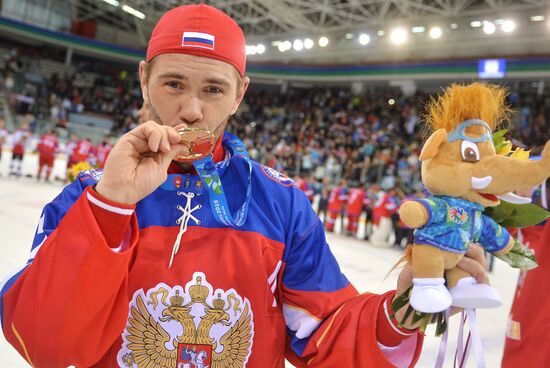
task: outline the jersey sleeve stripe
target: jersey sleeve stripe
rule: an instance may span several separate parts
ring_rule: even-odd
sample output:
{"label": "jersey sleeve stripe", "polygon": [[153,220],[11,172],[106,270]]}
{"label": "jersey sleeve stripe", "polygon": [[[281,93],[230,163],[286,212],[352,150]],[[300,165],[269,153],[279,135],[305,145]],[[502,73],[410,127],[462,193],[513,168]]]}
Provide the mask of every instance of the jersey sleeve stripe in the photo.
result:
{"label": "jersey sleeve stripe", "polygon": [[123,215],[132,215],[134,211],[133,209],[126,209],[113,206],[103,202],[96,198],[88,191],[87,193],[87,197],[89,201],[95,205],[104,209],[111,212]]}

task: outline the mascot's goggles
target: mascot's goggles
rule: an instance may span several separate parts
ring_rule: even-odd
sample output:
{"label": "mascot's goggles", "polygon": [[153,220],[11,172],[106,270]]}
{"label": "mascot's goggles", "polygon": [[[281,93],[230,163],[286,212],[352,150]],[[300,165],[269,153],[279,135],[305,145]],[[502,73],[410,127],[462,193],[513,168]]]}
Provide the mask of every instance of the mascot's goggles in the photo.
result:
{"label": "mascot's goggles", "polygon": [[210,131],[199,128],[185,128],[181,129],[177,129],[181,139],[181,143],[185,145],[189,148],[189,152],[184,155],[179,155],[174,159],[179,162],[191,162],[206,157],[212,153],[216,142],[214,134]]}
{"label": "mascot's goggles", "polygon": [[[487,140],[492,141],[492,132],[490,127],[485,121],[477,119],[469,119],[461,123],[451,132],[447,136],[448,142],[453,142],[457,140],[466,140],[475,143],[479,143]],[[466,132],[466,129],[471,126],[480,126],[484,128],[481,136],[477,133],[470,132]]]}

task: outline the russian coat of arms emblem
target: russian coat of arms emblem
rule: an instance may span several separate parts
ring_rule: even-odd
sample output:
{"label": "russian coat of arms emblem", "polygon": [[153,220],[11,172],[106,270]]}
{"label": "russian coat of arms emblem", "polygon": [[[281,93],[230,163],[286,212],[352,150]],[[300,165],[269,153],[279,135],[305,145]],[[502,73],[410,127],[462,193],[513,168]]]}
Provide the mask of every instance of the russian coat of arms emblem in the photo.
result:
{"label": "russian coat of arms emblem", "polygon": [[195,272],[192,279],[184,288],[180,286],[170,287],[162,283],[145,292],[141,289],[136,291],[130,303],[130,310],[127,325],[122,335],[123,343],[117,357],[120,366],[129,368],[142,367],[205,368],[244,367],[250,355],[253,342],[253,315],[248,299],[240,297],[233,288],[228,290],[214,289],[208,282],[202,272]]}

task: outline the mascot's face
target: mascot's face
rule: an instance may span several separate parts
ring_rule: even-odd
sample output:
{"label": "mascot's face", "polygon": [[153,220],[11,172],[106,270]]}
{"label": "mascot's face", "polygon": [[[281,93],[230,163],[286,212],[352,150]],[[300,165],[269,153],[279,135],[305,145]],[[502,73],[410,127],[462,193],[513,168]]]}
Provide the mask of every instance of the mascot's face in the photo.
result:
{"label": "mascot's face", "polygon": [[457,128],[450,133],[443,129],[439,129],[432,134],[426,143],[420,156],[422,162],[422,175],[425,186],[433,195],[446,195],[456,197],[460,197],[485,206],[495,206],[499,204],[501,199],[514,203],[530,203],[530,199],[517,196],[512,191],[533,187],[537,185],[550,175],[550,142],[546,145],[540,161],[523,160],[496,154],[489,130],[485,126],[474,124],[466,127],[459,124]]}

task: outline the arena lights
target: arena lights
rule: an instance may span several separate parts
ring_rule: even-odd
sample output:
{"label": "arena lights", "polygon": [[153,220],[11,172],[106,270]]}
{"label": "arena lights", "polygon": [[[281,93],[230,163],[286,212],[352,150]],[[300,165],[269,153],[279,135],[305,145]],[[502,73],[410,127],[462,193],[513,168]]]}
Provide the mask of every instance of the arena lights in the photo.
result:
{"label": "arena lights", "polygon": [[458,29],[458,25],[457,23],[453,23],[448,26],[453,30],[454,30]]}
{"label": "arena lights", "polygon": [[283,42],[281,42],[277,45],[279,46],[277,46],[280,52],[284,52],[290,50],[292,46],[291,42],[287,40]]}
{"label": "arena lights", "polygon": [[250,55],[263,54],[265,51],[265,47],[263,44],[259,44],[257,45],[246,45],[245,48],[246,55]]}
{"label": "arena lights", "polygon": [[392,106],[395,104],[395,100],[392,98],[393,99],[389,99],[388,102],[389,105]]}
{"label": "arena lights", "polygon": [[478,28],[482,26],[484,24],[480,21],[473,21],[469,23],[472,28]]}
{"label": "arena lights", "polygon": [[329,41],[329,39],[325,36],[321,36],[323,37],[320,37],[318,42],[320,47],[326,47],[328,45]]}
{"label": "arena lights", "polygon": [[377,32],[377,36],[382,37],[386,34],[385,33],[383,30],[378,30]]}
{"label": "arena lights", "polygon": [[127,5],[122,5],[122,9],[126,12],[133,15],[138,18],[141,19],[145,19],[145,14]]}
{"label": "arena lights", "polygon": [[442,35],[442,30],[440,27],[434,26],[436,27],[432,27],[429,32],[429,36],[433,39],[439,39]]}
{"label": "arena lights", "polygon": [[414,26],[416,27],[412,27],[411,30],[412,33],[424,33],[426,30],[426,28],[422,26]]}
{"label": "arena lights", "polygon": [[531,16],[530,19],[532,22],[537,22],[544,21],[545,17],[542,15],[534,15],[536,16]]}
{"label": "arena lights", "polygon": [[370,41],[370,36],[367,34],[362,33],[359,37],[359,43],[362,45],[367,45]]}
{"label": "arena lights", "polygon": [[515,22],[511,20],[503,20],[502,25],[501,23],[501,28],[503,32],[508,33],[512,32],[515,30],[516,26]]}
{"label": "arena lights", "polygon": [[301,51],[304,47],[303,41],[299,39],[295,39],[297,40],[294,40],[293,45],[294,50],[299,51]]}
{"label": "arena lights", "polygon": [[304,40],[304,47],[307,49],[311,49],[314,45],[314,41],[308,38]]}
{"label": "arena lights", "polygon": [[353,38],[353,34],[351,33],[347,33],[345,36],[345,38],[349,40]]}
{"label": "arena lights", "polygon": [[105,2],[113,6],[118,7],[120,5],[119,1],[115,0],[102,0]]}
{"label": "arena lights", "polygon": [[486,21],[483,25],[483,32],[487,34],[487,35],[491,35],[495,33],[496,29],[496,27],[494,23]]}
{"label": "arena lights", "polygon": [[402,28],[396,28],[392,30],[390,34],[390,38],[391,42],[397,45],[399,45],[403,44],[407,41],[408,35],[406,30]]}

